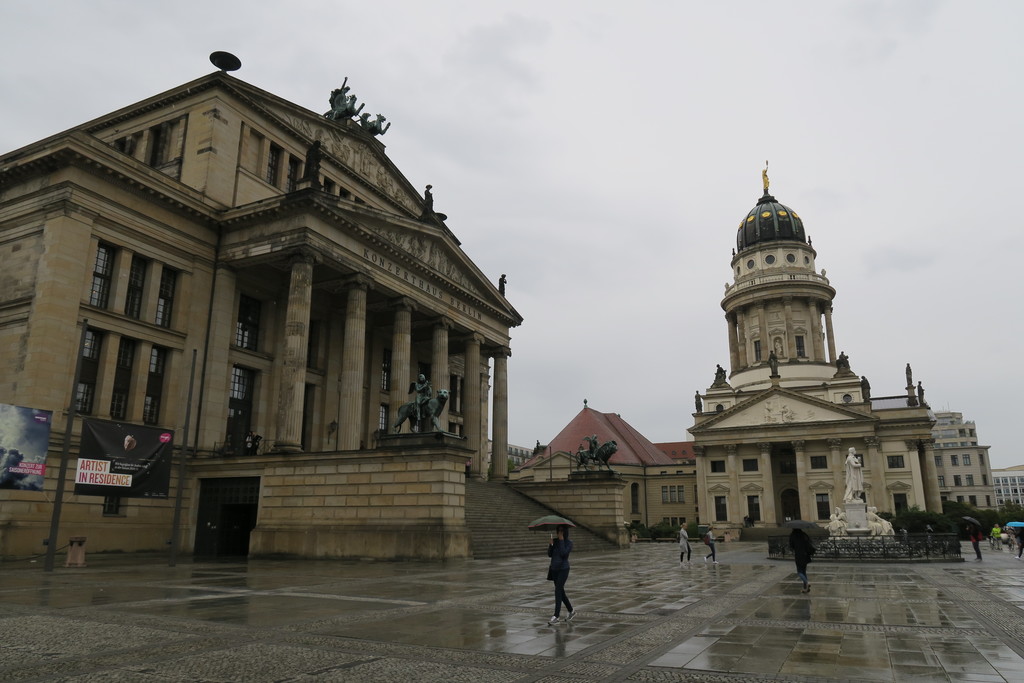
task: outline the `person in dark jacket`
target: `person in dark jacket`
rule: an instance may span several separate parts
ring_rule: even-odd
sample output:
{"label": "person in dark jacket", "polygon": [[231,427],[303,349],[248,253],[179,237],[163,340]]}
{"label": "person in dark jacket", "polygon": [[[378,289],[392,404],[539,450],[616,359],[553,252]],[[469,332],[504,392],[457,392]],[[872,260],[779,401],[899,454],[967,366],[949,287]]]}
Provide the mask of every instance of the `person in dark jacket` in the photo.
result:
{"label": "person in dark jacket", "polygon": [[791,533],[789,539],[789,546],[793,552],[795,561],[797,575],[801,580],[803,584],[802,593],[808,593],[810,589],[807,573],[807,566],[811,560],[815,552],[813,545],[810,538],[802,529],[794,528]]}
{"label": "person in dark jacket", "polygon": [[566,621],[570,621],[575,618],[576,614],[565,592],[565,585],[570,571],[569,556],[573,547],[573,543],[569,538],[569,526],[562,525],[557,528],[557,537],[550,540],[547,553],[551,560],[549,570],[549,575],[554,582],[555,596],[555,603],[554,614],[548,622],[552,624],[559,622],[561,607],[563,602],[568,611]]}
{"label": "person in dark jacket", "polygon": [[980,548],[980,543],[984,537],[980,528],[973,524],[969,524],[966,529],[973,548],[976,554],[976,561],[982,561],[982,554]]}

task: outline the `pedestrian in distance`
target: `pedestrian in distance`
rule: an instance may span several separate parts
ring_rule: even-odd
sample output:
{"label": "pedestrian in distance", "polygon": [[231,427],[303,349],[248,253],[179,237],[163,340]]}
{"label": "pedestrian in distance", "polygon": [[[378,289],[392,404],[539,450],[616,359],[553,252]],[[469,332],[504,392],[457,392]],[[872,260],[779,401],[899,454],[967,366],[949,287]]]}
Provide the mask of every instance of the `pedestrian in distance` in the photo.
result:
{"label": "pedestrian in distance", "polygon": [[680,551],[679,562],[681,567],[684,563],[684,556],[686,564],[690,564],[691,553],[691,549],[685,525],[680,527],[679,534],[679,547]]}
{"label": "pedestrian in distance", "polygon": [[967,532],[973,548],[976,554],[976,561],[982,561],[982,556],[980,548],[980,543],[983,539],[983,535],[981,529],[974,525],[967,525]]}
{"label": "pedestrian in distance", "polygon": [[1022,553],[1024,553],[1024,527],[1017,527],[1013,530],[1017,532],[1016,533],[1018,552],[1017,553],[1016,559],[1021,560]]}
{"label": "pedestrian in distance", "polygon": [[793,552],[796,568],[796,573],[801,580],[803,585],[801,592],[806,593],[810,592],[810,586],[807,574],[807,567],[816,551],[812,543],[810,538],[802,529],[794,528],[791,533],[789,539],[789,547]]}
{"label": "pedestrian in distance", "polygon": [[703,542],[709,547],[709,554],[705,556],[704,561],[706,564],[710,557],[712,564],[718,564],[716,557],[716,549],[714,532],[713,527],[709,526],[707,531],[703,537]]}
{"label": "pedestrian in distance", "polygon": [[566,622],[574,619],[576,614],[565,591],[565,587],[570,571],[569,556],[573,547],[573,542],[569,538],[569,526],[562,525],[557,527],[557,536],[549,540],[548,555],[551,559],[548,576],[554,583],[555,600],[554,615],[550,618],[549,623],[554,624],[559,622],[562,603],[568,611]]}

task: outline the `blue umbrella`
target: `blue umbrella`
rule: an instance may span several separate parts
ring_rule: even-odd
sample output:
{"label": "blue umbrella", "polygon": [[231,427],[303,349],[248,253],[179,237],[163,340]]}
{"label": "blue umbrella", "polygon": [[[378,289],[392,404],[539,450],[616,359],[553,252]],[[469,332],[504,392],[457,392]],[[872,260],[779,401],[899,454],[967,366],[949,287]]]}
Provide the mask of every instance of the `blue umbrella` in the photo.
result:
{"label": "blue umbrella", "polygon": [[1015,521],[1013,522],[1009,522],[1003,526],[1007,527],[1024,527],[1024,522],[1019,522]]}

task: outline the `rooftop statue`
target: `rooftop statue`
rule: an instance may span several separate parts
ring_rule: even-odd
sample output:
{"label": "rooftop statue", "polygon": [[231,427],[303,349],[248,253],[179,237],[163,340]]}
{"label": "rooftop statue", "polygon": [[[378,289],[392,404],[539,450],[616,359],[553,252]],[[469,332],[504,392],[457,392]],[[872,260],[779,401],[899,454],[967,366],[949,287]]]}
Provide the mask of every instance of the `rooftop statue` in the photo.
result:
{"label": "rooftop statue", "polygon": [[778,358],[774,350],[769,353],[768,362],[767,360],[770,370],[770,377],[779,377],[778,370]]}
{"label": "rooftop statue", "polygon": [[718,363],[716,366],[715,378],[713,386],[718,386],[722,385],[726,383],[726,372],[724,368]]}
{"label": "rooftop statue", "polygon": [[613,440],[608,441],[598,447],[598,439],[597,435],[586,437],[583,438],[588,444],[588,448],[584,449],[582,443],[578,448],[576,455],[577,464],[577,468],[589,470],[591,464],[595,465],[599,470],[602,465],[609,471],[614,471],[610,466],[608,461],[617,450],[617,443]]}
{"label": "rooftop statue", "polygon": [[386,125],[383,125],[387,118],[378,113],[374,120],[370,122],[368,113],[363,113],[359,115],[359,125],[373,136],[382,135],[387,131],[391,124],[389,121]]}
{"label": "rooftop statue", "polygon": [[837,370],[842,371],[850,371],[850,364],[847,356],[844,352],[840,352],[839,356],[836,360],[836,364]]}
{"label": "rooftop statue", "polygon": [[363,103],[356,107],[357,98],[353,95],[347,95],[350,89],[347,85],[347,76],[341,87],[332,91],[329,100],[331,106],[331,110],[323,115],[330,120],[345,120],[357,116],[364,106]]}

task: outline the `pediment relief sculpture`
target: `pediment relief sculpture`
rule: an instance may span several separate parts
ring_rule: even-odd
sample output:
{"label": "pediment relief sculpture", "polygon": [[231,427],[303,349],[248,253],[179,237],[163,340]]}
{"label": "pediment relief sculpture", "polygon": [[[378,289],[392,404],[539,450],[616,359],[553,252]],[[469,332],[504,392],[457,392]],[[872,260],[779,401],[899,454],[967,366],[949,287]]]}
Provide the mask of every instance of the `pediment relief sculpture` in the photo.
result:
{"label": "pediment relief sculpture", "polygon": [[455,283],[466,291],[479,294],[480,290],[475,283],[446,253],[443,245],[420,234],[406,232],[382,226],[369,226],[369,230],[410,256],[424,264],[447,279]]}

